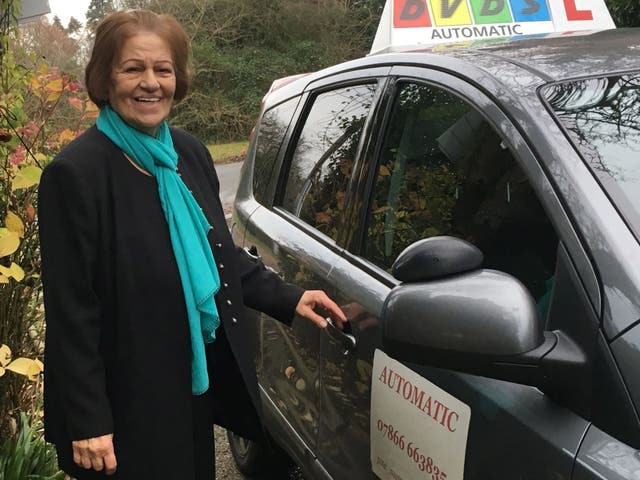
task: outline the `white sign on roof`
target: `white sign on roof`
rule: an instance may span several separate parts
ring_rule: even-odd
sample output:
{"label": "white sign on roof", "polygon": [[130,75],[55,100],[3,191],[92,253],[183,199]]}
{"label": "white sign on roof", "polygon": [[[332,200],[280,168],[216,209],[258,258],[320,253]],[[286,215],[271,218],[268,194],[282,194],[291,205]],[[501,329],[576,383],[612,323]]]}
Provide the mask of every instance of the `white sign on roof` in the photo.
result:
{"label": "white sign on roof", "polygon": [[385,5],[371,53],[377,53],[393,47],[420,45],[432,45],[473,40],[589,30],[602,30],[616,27],[603,0],[388,0]]}
{"label": "white sign on roof", "polygon": [[48,0],[23,0],[20,5],[19,11],[18,22],[20,24],[36,21],[42,16],[50,12],[50,8]]}

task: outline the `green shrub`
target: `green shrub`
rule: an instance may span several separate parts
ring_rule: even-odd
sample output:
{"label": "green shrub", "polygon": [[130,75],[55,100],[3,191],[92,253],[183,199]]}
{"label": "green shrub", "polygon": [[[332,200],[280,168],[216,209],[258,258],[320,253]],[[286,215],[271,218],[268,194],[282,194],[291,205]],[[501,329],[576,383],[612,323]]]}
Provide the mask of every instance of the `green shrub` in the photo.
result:
{"label": "green shrub", "polygon": [[615,22],[618,27],[636,27],[640,26],[640,5],[637,0],[606,0],[607,5]]}
{"label": "green shrub", "polygon": [[0,480],[62,480],[65,476],[63,472],[58,470],[55,450],[53,446],[44,441],[40,421],[35,421],[30,424],[28,416],[21,411],[20,424],[17,434],[5,441],[0,448]]}

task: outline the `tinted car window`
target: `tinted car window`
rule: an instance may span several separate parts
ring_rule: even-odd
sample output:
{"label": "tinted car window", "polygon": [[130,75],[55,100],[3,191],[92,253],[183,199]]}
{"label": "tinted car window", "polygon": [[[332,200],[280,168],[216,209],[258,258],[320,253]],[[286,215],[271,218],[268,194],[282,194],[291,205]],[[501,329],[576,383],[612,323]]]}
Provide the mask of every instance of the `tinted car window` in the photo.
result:
{"label": "tinted car window", "polygon": [[636,232],[640,237],[640,165],[637,160],[640,150],[640,73],[589,79],[551,85],[541,90],[555,114],[616,204],[621,210]]}
{"label": "tinted car window", "polygon": [[292,157],[282,205],[287,210],[333,239],[337,237],[337,219],[343,210],[345,191],[350,178],[360,139],[376,88],[375,84],[345,87],[318,95],[315,99],[306,119],[298,140]]}
{"label": "tinted car window", "polygon": [[485,255],[485,266],[507,272],[519,278],[539,300],[547,293],[554,272],[557,237],[526,177],[501,139],[479,113],[469,104],[445,90],[417,83],[399,83],[378,166],[369,208],[364,247],[364,256],[382,268],[389,269],[397,256],[407,246],[420,239],[442,235],[461,237],[479,247]]}
{"label": "tinted car window", "polygon": [[267,191],[275,162],[281,145],[300,97],[296,97],[281,104],[265,112],[261,120],[257,133],[254,171],[253,176],[253,190],[256,200],[261,203],[268,203],[271,199],[267,199]]}

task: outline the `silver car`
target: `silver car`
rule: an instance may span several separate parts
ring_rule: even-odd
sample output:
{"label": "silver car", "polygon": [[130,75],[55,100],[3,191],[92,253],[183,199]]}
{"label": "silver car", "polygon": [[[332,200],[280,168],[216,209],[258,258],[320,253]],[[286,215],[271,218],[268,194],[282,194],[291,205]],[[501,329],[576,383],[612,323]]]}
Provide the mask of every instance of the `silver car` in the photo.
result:
{"label": "silver car", "polygon": [[254,251],[289,282],[326,291],[348,314],[348,329],[319,329],[296,319],[291,328],[256,313],[254,329],[264,422],[271,441],[261,445],[230,434],[231,447],[242,470],[278,478],[275,446],[301,466],[307,479],[520,479],[543,480],[640,479],[640,185],[640,30],[612,30],[594,34],[487,44],[479,47],[427,49],[369,56],[299,78],[267,95],[243,170],[231,226],[236,242]]}

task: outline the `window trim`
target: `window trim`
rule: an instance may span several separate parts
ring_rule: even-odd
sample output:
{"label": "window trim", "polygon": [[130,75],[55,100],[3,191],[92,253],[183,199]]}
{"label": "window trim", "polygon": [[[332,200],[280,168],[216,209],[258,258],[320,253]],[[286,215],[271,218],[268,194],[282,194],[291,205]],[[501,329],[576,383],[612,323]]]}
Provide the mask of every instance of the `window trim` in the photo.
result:
{"label": "window trim", "polygon": [[[299,218],[302,207],[307,196],[313,186],[312,177],[316,174],[318,170],[321,170],[325,163],[344,143],[355,132],[347,130],[323,153],[316,163],[311,169],[308,177],[304,182],[300,192],[293,206],[293,214]],[[364,134],[364,127],[356,151],[356,158],[360,152]]]}
{"label": "window trim", "polygon": [[360,255],[364,247],[366,218],[370,206],[375,168],[379,163],[384,136],[387,131],[399,82],[406,81],[419,83],[443,89],[460,98],[478,111],[502,140],[512,153],[516,161],[526,175],[538,199],[556,231],[559,241],[564,243],[581,278],[593,307],[600,313],[602,308],[602,295],[600,279],[586,249],[586,244],[581,238],[565,206],[537,155],[511,117],[500,105],[499,101],[491,97],[470,82],[459,77],[427,67],[407,66],[396,66],[391,69],[389,80],[383,94],[385,112],[376,132],[377,140],[369,153],[363,155],[364,160],[360,166],[361,170],[353,178],[359,178],[361,183],[354,187],[363,202],[359,214],[355,213],[351,221],[357,221],[358,236],[346,247],[345,256],[355,266],[371,273],[387,285],[392,275]]}
{"label": "window trim", "polygon": [[[318,240],[329,246],[334,245],[343,250],[347,228],[341,228],[337,239],[333,239],[302,220],[296,214],[285,209],[282,204],[284,197],[293,157],[306,121],[319,95],[343,88],[367,85],[375,85],[372,104],[364,124],[354,160],[352,176],[347,185],[345,193],[345,213],[339,225],[344,227],[348,222],[349,199],[355,182],[354,172],[358,169],[365,149],[365,140],[368,138],[374,111],[375,112],[386,83],[384,77],[367,75],[333,81],[321,84],[314,90],[306,92],[302,105],[298,105],[300,112],[296,112],[295,125],[291,128],[294,122],[290,126],[291,133],[286,139],[287,145],[279,165],[279,173],[272,204],[273,210]],[[294,210],[299,211],[304,200],[301,196],[297,201]]]}
{"label": "window trim", "polygon": [[[279,172],[283,154],[289,139],[290,133],[295,125],[299,114],[303,98],[303,94],[297,94],[270,106],[262,112],[258,120],[256,130],[254,133],[254,140],[250,147],[253,153],[249,152],[250,157],[253,158],[253,168],[251,168],[251,195],[255,201],[262,205],[269,207],[273,206],[277,176],[277,172]],[[264,189],[264,202],[260,202],[255,195],[255,178],[254,180],[255,171],[256,157],[258,149],[258,143],[260,139],[260,135],[263,125],[264,116],[269,112],[276,108],[280,107],[284,104],[296,100],[296,104],[284,134],[277,150],[276,157],[273,162],[266,187]]]}
{"label": "window trim", "polygon": [[[382,151],[391,125],[392,117],[395,112],[396,101],[400,92],[405,86],[409,84],[426,86],[433,89],[437,89],[448,93],[454,98],[465,104],[469,109],[479,114],[482,118],[494,132],[498,138],[504,145],[505,139],[478,107],[464,97],[449,88],[434,85],[427,81],[418,81],[414,79],[407,79],[403,77],[397,77],[393,79],[386,111],[385,122],[381,127],[378,137],[376,148],[375,162],[373,162],[368,170],[366,203],[364,201],[359,222],[359,230],[360,238],[358,244],[358,256],[373,265],[379,268],[386,273],[385,269],[375,263],[372,259],[365,256],[366,244],[369,237],[368,233],[369,225],[371,218],[370,212],[374,196],[373,192],[378,171],[381,164],[382,156]],[[512,154],[515,163],[521,166],[521,162],[516,159],[513,149],[508,149]],[[537,198],[538,192],[534,192]]]}

